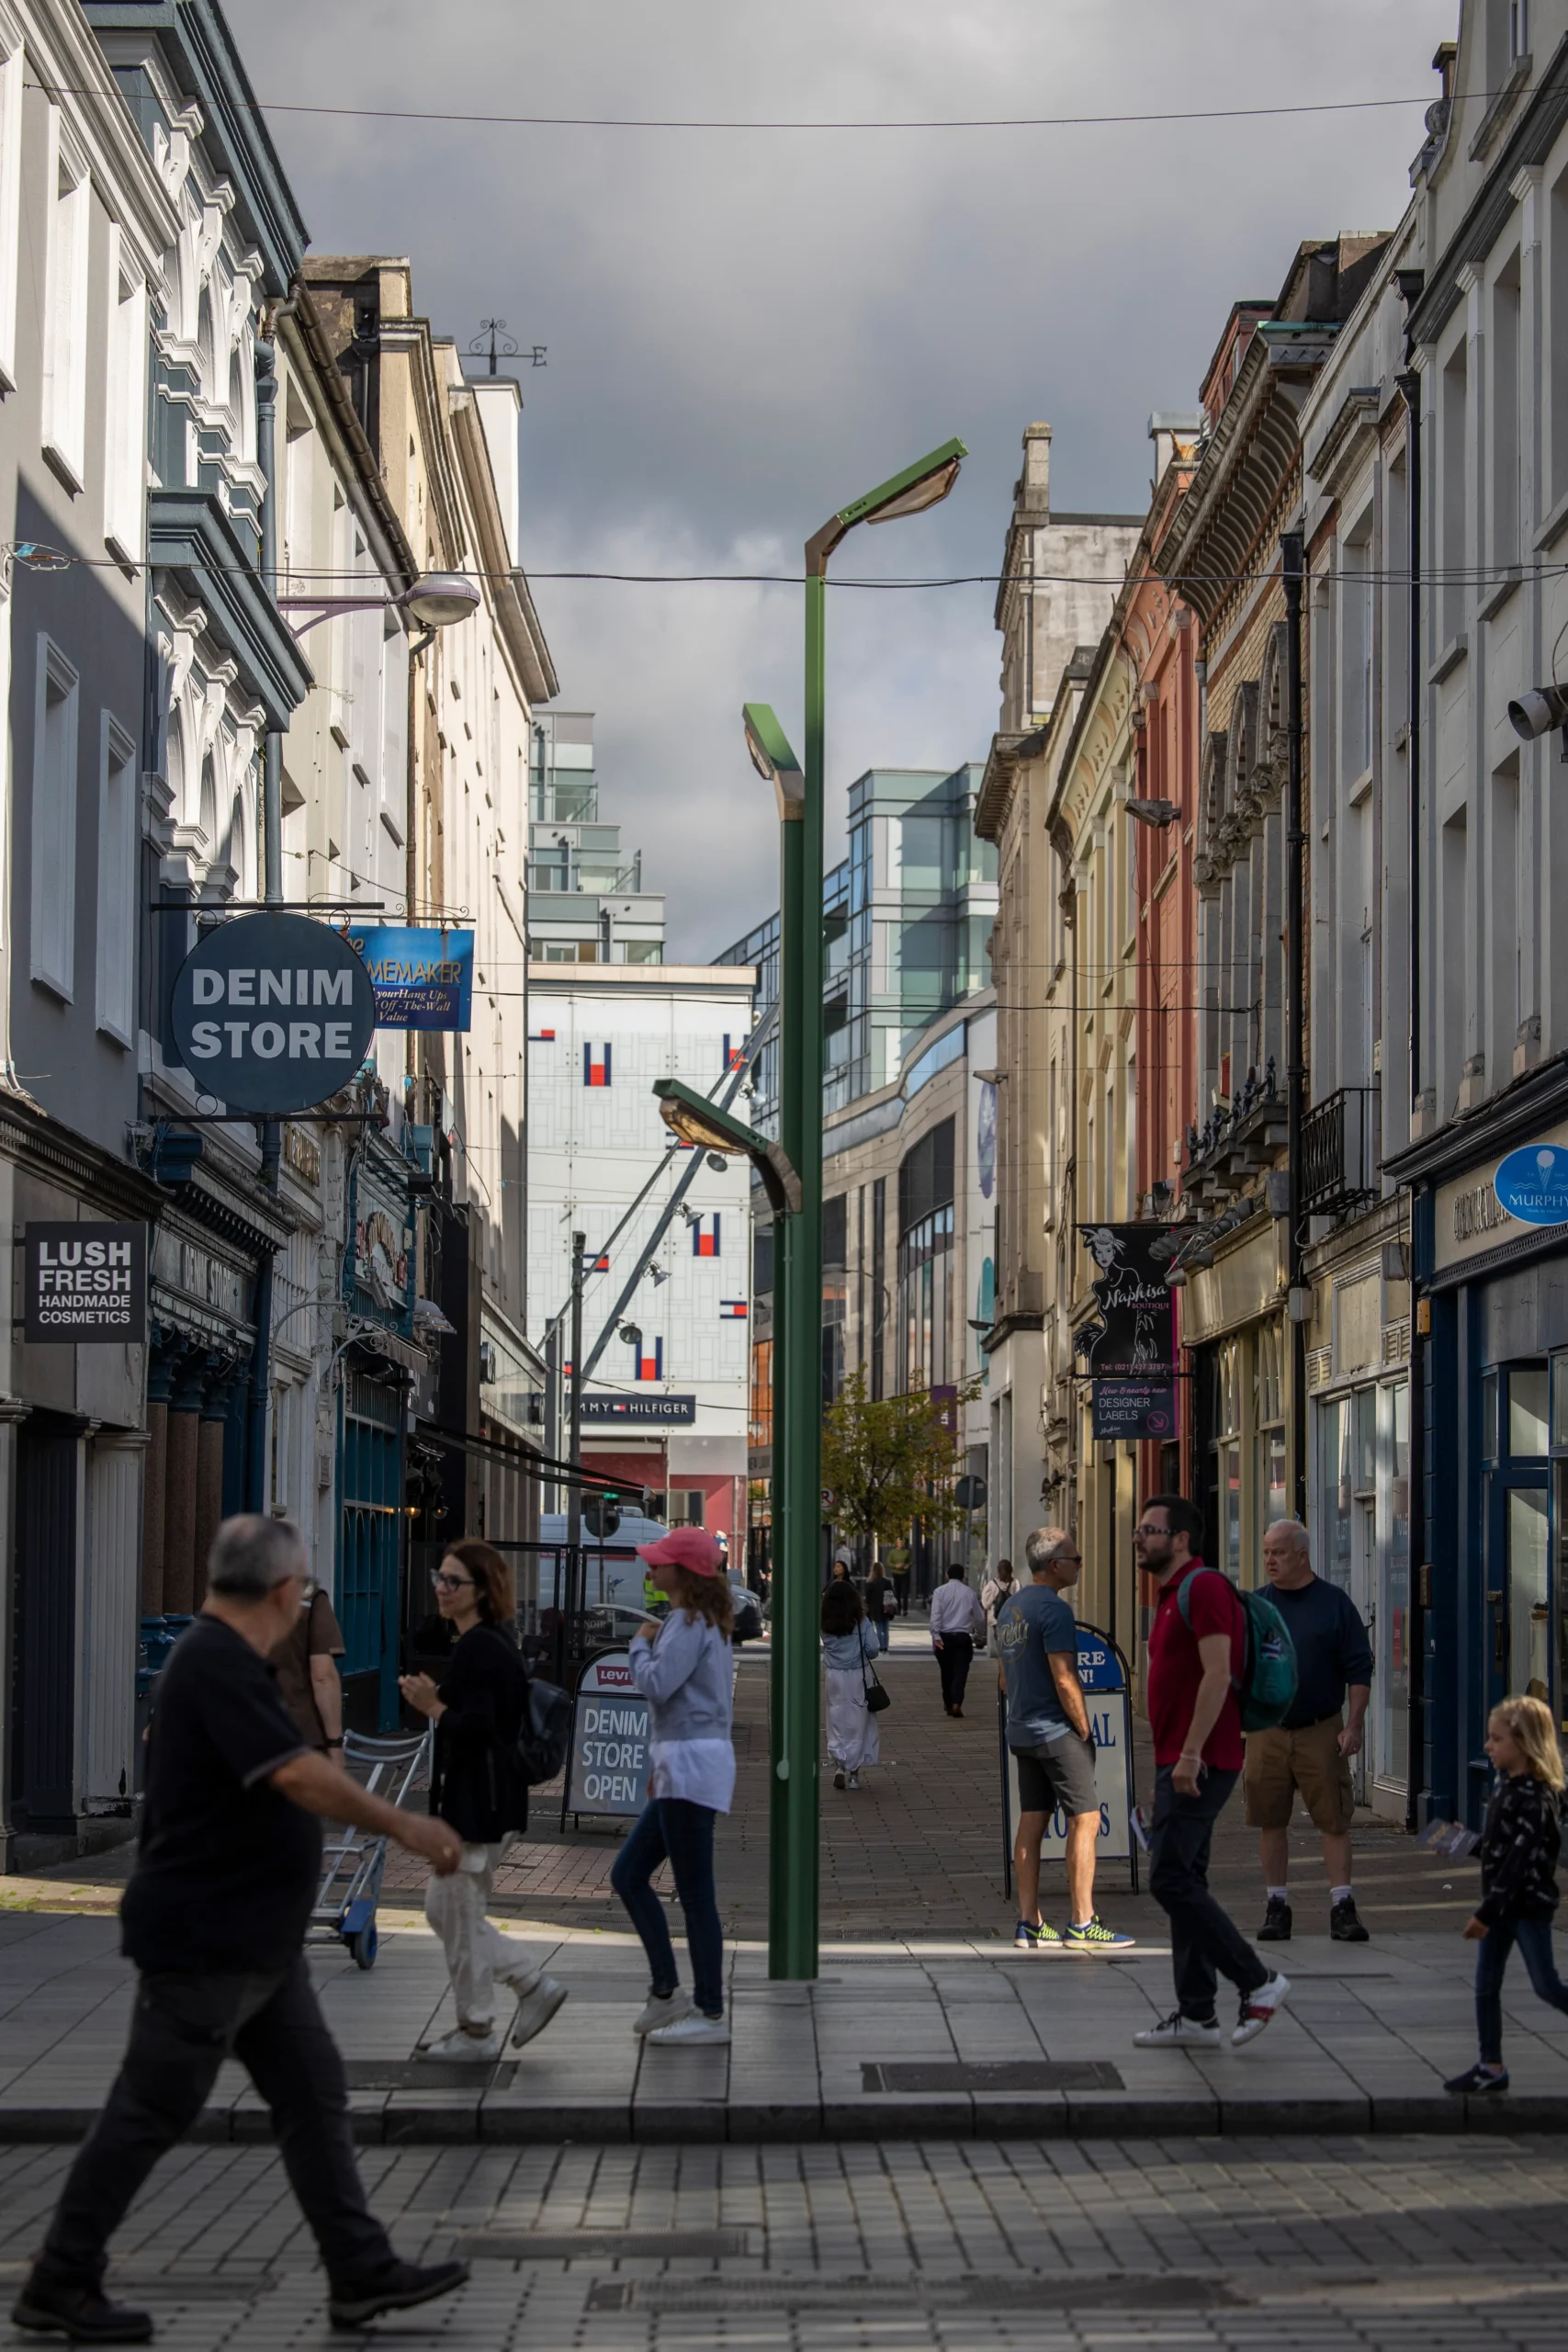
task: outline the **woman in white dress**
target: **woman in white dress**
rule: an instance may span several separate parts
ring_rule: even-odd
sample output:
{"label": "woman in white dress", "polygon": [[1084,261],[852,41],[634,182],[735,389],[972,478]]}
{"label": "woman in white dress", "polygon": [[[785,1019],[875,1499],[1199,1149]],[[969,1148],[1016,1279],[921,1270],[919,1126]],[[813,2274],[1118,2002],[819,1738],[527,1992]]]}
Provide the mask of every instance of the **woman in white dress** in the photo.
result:
{"label": "woman in white dress", "polygon": [[828,1749],[834,1767],[833,1786],[838,1789],[859,1787],[859,1771],[879,1761],[879,1718],[866,1707],[865,1691],[879,1645],[865,1618],[863,1601],[853,1584],[842,1579],[830,1585],[823,1595],[820,1620],[827,1685]]}

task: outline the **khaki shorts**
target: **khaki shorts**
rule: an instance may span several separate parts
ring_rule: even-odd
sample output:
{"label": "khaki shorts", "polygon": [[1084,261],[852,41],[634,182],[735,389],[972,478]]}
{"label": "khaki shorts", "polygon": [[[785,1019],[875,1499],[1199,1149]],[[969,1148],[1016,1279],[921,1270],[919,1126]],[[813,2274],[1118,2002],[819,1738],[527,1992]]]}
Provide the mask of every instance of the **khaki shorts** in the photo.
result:
{"label": "khaki shorts", "polygon": [[1337,1714],[1299,1730],[1273,1727],[1247,1735],[1243,1781],[1247,1824],[1259,1829],[1287,1829],[1291,1823],[1294,1794],[1299,1792],[1315,1828],[1323,1834],[1344,1835],[1352,1825],[1354,1804],[1348,1761],[1338,1753],[1337,1739],[1344,1724]]}

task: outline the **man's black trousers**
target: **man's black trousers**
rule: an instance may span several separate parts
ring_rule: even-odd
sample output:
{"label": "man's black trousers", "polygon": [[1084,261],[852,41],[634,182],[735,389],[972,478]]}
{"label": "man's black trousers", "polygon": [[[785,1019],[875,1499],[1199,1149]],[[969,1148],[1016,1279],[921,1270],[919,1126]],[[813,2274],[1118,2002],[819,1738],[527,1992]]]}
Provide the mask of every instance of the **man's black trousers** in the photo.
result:
{"label": "man's black trousers", "polygon": [[942,1636],[942,1646],[938,1655],[944,1703],[951,1709],[962,1706],[974,1653],[973,1637],[965,1634],[946,1634]]}
{"label": "man's black trousers", "polygon": [[316,2237],[329,2278],[335,2286],[364,2278],[394,2258],[387,2234],[367,2209],[352,2143],[345,2077],[341,2055],[321,2015],[303,1959],[284,1973],[260,1975],[149,1973],[140,1976],[128,2051],[103,2112],[72,2167],[39,2260],[40,2276],[64,2283],[99,2284],[105,2272],[107,2243],[155,2165],[200,2116],[224,2058],[238,2057],[270,2109],[276,2140],[296,2197]]}
{"label": "man's black trousers", "polygon": [[1235,1771],[1206,1770],[1196,1797],[1182,1796],[1174,1789],[1172,1766],[1157,1767],[1155,1805],[1149,1832],[1150,1891],[1169,1917],[1176,1995],[1181,2014],[1196,2020],[1214,2016],[1217,1975],[1223,1973],[1244,1994],[1258,1990],[1271,1973],[1209,1890],[1207,1873],[1213,1826],[1240,1775]]}

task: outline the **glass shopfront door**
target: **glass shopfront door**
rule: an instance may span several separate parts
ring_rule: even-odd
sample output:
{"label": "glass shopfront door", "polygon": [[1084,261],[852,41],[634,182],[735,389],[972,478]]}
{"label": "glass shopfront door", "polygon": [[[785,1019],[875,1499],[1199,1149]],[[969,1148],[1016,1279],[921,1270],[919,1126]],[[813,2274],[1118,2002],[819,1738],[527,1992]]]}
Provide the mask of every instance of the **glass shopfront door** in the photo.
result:
{"label": "glass shopfront door", "polygon": [[1543,1363],[1508,1367],[1483,1378],[1483,1410],[1485,1448],[1492,1456],[1485,1502],[1486,1553],[1484,1687],[1488,1710],[1507,1694],[1529,1694],[1551,1701],[1551,1536],[1547,1365]]}

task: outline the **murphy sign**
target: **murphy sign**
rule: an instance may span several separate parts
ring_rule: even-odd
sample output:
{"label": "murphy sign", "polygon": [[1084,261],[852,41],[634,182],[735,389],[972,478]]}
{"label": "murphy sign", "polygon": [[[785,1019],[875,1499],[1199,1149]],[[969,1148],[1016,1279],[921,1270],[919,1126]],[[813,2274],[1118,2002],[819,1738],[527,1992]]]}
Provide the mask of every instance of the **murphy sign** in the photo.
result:
{"label": "murphy sign", "polygon": [[322,923],[290,913],[254,913],[220,925],[200,941],[176,976],[172,999],[172,1025],[180,1054],[202,1090],[236,1111],[275,1114],[303,1111],[329,1098],[353,1078],[367,1054],[376,1025],[376,994],[363,962],[344,938]]}

